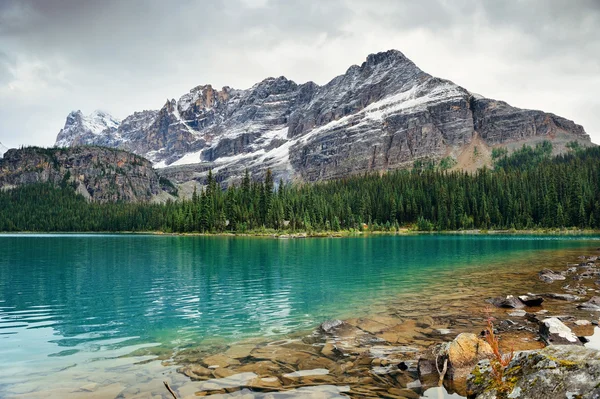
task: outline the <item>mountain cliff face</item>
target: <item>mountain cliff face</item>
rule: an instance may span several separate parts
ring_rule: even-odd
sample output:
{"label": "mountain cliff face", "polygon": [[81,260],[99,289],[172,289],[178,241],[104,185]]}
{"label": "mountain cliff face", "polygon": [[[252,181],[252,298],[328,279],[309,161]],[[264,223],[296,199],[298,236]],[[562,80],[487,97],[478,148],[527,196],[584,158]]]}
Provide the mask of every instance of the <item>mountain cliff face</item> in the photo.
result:
{"label": "mountain cliff face", "polygon": [[540,111],[524,110],[512,107],[506,103],[477,96],[452,82],[426,74],[399,51],[392,50],[370,55],[362,65],[350,67],[346,72],[323,86],[310,82],[300,85],[283,77],[266,79],[247,90],[238,90],[227,87],[217,90],[210,85],[198,86],[177,100],[168,100],[160,110],[137,112],[119,123],[113,118],[107,117],[112,123],[94,123],[100,130],[88,129],[84,119],[70,114],[57,142],[57,146],[96,144],[126,149],[149,158],[159,168],[164,168],[161,173],[180,182],[200,178],[211,168],[224,179],[241,176],[245,168],[258,174],[270,167],[278,178],[311,181],[333,178],[366,171],[395,169],[409,166],[416,160],[424,158],[438,160],[447,156],[457,158],[474,142],[490,147],[501,144],[530,141],[542,138],[552,140],[576,140],[584,144],[592,143],[582,127],[569,120]]}
{"label": "mountain cliff face", "polygon": [[68,149],[61,148],[47,149],[34,147],[8,150],[0,161],[0,189],[8,189],[20,185],[39,183],[50,183],[58,185],[71,185],[81,194],[89,200],[104,202],[124,201],[128,202],[149,201],[164,193],[175,194],[175,190],[170,182],[159,178],[149,161],[139,156],[124,151],[100,147],[78,147]]}

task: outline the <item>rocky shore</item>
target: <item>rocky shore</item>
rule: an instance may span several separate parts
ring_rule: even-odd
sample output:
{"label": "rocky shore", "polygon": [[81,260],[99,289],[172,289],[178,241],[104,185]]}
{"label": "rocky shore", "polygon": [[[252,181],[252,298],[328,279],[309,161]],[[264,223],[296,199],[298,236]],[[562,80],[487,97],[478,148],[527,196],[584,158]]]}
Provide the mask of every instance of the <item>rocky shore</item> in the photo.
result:
{"label": "rocky shore", "polygon": [[[497,295],[486,298],[481,291],[471,293],[468,287],[453,294],[405,298],[398,306],[364,317],[324,322],[316,331],[295,334],[277,341],[259,340],[245,341],[232,346],[192,348],[181,351],[164,364],[178,364],[178,371],[196,383],[172,387],[178,397],[224,396],[265,397],[313,397],[410,398],[427,397],[512,398],[595,397],[599,396],[600,355],[589,338],[598,339],[598,319],[600,308],[600,262],[596,255],[588,255],[566,265],[564,270],[541,269],[537,276],[529,276],[529,285],[519,284],[523,292],[500,292],[491,288],[485,292]],[[497,359],[486,335],[487,320],[492,320],[494,332],[499,338],[499,351],[508,355],[514,351],[514,355],[500,381],[489,368]],[[435,304],[423,303],[435,299]],[[534,287],[538,292],[527,292]]]}

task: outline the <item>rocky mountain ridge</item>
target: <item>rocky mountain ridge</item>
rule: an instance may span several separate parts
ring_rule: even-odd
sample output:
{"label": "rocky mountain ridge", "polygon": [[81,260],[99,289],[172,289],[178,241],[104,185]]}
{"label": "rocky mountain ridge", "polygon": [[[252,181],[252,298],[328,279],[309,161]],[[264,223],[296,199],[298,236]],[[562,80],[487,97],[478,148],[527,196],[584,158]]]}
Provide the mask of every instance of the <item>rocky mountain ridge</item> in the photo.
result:
{"label": "rocky mountain ridge", "polygon": [[34,147],[8,150],[0,161],[0,189],[9,189],[21,185],[40,183],[51,183],[57,185],[71,185],[79,193],[91,201],[104,202],[114,202],[118,201],[131,202],[149,201],[164,198],[177,192],[171,183],[159,177],[149,161],[137,155],[120,150],[101,147],[77,146],[72,148],[57,148],[49,149]]}
{"label": "rocky mountain ridge", "polygon": [[246,167],[255,174],[271,168],[278,179],[312,181],[334,178],[367,171],[384,171],[410,166],[416,159],[439,159],[449,156],[457,159],[475,143],[487,147],[546,139],[557,142],[578,141],[584,145],[592,145],[582,126],[550,113],[515,108],[505,103],[475,95],[450,81],[434,77],[424,72],[397,50],[390,51],[369,55],[363,64],[351,66],[346,72],[322,86],[309,82],[299,85],[284,77],[265,79],[245,91],[227,87],[217,90],[210,85],[197,86],[176,100],[168,100],[160,110],[136,112],[119,123],[111,116],[94,114],[87,118],[77,113],[70,114],[57,140],[56,146],[91,144],[122,148],[147,157],[163,174],[180,182],[201,178],[211,168],[224,179],[240,177]]}

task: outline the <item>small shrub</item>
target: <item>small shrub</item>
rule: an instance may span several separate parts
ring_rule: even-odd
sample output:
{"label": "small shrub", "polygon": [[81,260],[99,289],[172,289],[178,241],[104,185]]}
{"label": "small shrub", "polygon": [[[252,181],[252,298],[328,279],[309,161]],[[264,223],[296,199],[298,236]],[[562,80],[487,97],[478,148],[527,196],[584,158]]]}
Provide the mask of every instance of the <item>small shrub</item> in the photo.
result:
{"label": "small shrub", "polygon": [[491,375],[495,382],[497,387],[500,392],[509,392],[510,387],[504,377],[505,370],[512,360],[514,356],[514,352],[512,349],[509,354],[505,354],[500,350],[498,338],[495,334],[492,318],[488,317],[486,330],[486,340],[492,349],[493,353],[493,357],[490,361],[491,369]]}

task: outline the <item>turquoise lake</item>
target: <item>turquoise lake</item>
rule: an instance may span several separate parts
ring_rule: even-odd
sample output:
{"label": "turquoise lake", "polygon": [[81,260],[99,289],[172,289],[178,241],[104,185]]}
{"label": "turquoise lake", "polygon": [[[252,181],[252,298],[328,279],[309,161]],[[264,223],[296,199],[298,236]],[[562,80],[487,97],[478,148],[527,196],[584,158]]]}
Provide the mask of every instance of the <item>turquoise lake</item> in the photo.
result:
{"label": "turquoise lake", "polygon": [[36,393],[61,380],[56,389],[71,389],[70,381],[90,373],[106,372],[106,383],[116,375],[136,373],[138,368],[159,366],[136,365],[124,356],[140,348],[159,345],[169,348],[237,341],[253,337],[274,337],[294,331],[309,330],[325,320],[361,314],[385,303],[399,294],[426,292],[459,274],[465,275],[474,270],[517,267],[524,263],[551,261],[553,251],[594,249],[600,245],[597,237],[577,236],[419,235],[285,240],[242,237],[198,237],[119,235],[25,235],[0,235],[0,397],[36,397]]}

